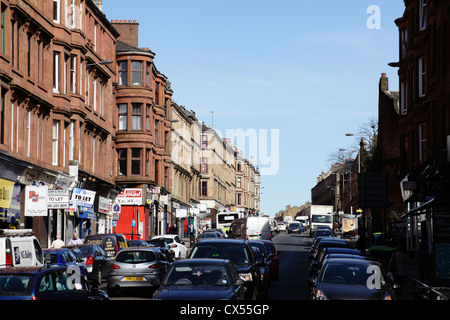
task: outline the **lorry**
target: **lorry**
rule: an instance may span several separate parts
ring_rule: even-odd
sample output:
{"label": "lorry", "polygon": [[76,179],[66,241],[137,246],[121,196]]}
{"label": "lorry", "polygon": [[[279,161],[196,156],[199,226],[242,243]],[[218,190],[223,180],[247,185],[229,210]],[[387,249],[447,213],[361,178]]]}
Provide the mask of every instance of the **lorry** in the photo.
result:
{"label": "lorry", "polygon": [[333,231],[333,206],[323,205],[311,205],[310,207],[306,208],[307,212],[307,216],[309,217],[310,227],[310,236],[312,237],[314,234],[316,229],[320,226],[324,226],[329,227]]}
{"label": "lorry", "polygon": [[249,217],[245,218],[236,219],[232,221],[228,237],[237,239],[260,240],[271,240],[272,236],[270,225],[268,217]]}

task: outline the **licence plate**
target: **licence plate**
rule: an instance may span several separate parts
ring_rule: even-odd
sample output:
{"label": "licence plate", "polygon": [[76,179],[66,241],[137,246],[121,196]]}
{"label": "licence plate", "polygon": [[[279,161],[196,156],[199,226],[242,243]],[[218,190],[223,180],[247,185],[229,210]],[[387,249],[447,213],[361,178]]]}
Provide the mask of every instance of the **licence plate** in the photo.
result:
{"label": "licence plate", "polygon": [[143,277],[125,277],[125,281],[143,281]]}

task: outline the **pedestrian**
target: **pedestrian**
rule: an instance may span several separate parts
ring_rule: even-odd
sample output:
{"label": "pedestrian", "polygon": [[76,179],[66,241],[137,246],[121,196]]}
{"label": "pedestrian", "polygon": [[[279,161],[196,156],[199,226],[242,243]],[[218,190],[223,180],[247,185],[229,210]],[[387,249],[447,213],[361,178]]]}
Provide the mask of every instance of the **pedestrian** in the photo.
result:
{"label": "pedestrian", "polygon": [[56,236],[56,239],[52,242],[51,247],[51,248],[58,249],[62,247],[63,245],[64,247],[64,243],[61,239],[61,237],[58,233]]}
{"label": "pedestrian", "polygon": [[83,244],[83,241],[80,239],[79,238],[77,233],[75,232],[74,231],[73,238],[69,241],[68,245],[72,245]]}
{"label": "pedestrian", "polygon": [[406,274],[407,256],[403,249],[403,246],[399,244],[396,251],[394,251],[390,259],[389,264],[388,270],[393,274],[395,282],[400,286],[397,291],[399,295],[403,295],[403,286]]}

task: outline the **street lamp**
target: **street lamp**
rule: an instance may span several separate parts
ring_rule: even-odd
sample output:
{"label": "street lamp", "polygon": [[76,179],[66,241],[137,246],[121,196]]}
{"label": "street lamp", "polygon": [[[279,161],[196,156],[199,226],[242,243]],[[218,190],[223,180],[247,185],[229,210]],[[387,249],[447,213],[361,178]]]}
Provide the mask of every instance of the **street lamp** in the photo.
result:
{"label": "street lamp", "polygon": [[[358,173],[360,173],[361,167],[360,169],[361,165],[361,159],[360,161],[361,153],[361,144],[360,147],[358,151]],[[358,135],[351,133],[347,133],[344,135],[349,136],[354,136],[361,137],[361,141],[363,141],[364,136],[360,135]],[[344,151],[343,149],[342,151]]]}

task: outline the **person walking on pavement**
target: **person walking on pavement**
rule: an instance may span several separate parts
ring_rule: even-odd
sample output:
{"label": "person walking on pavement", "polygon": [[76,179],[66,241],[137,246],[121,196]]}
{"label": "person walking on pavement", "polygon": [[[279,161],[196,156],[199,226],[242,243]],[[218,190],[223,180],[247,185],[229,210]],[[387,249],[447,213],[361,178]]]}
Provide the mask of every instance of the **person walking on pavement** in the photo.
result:
{"label": "person walking on pavement", "polygon": [[56,239],[52,242],[51,247],[52,248],[58,249],[62,247],[63,245],[64,247],[64,243],[61,239],[61,237],[58,233],[56,236]]}
{"label": "person walking on pavement", "polygon": [[82,240],[78,238],[78,234],[76,232],[73,234],[73,238],[69,241],[68,245],[72,245],[83,244],[83,241]]}

